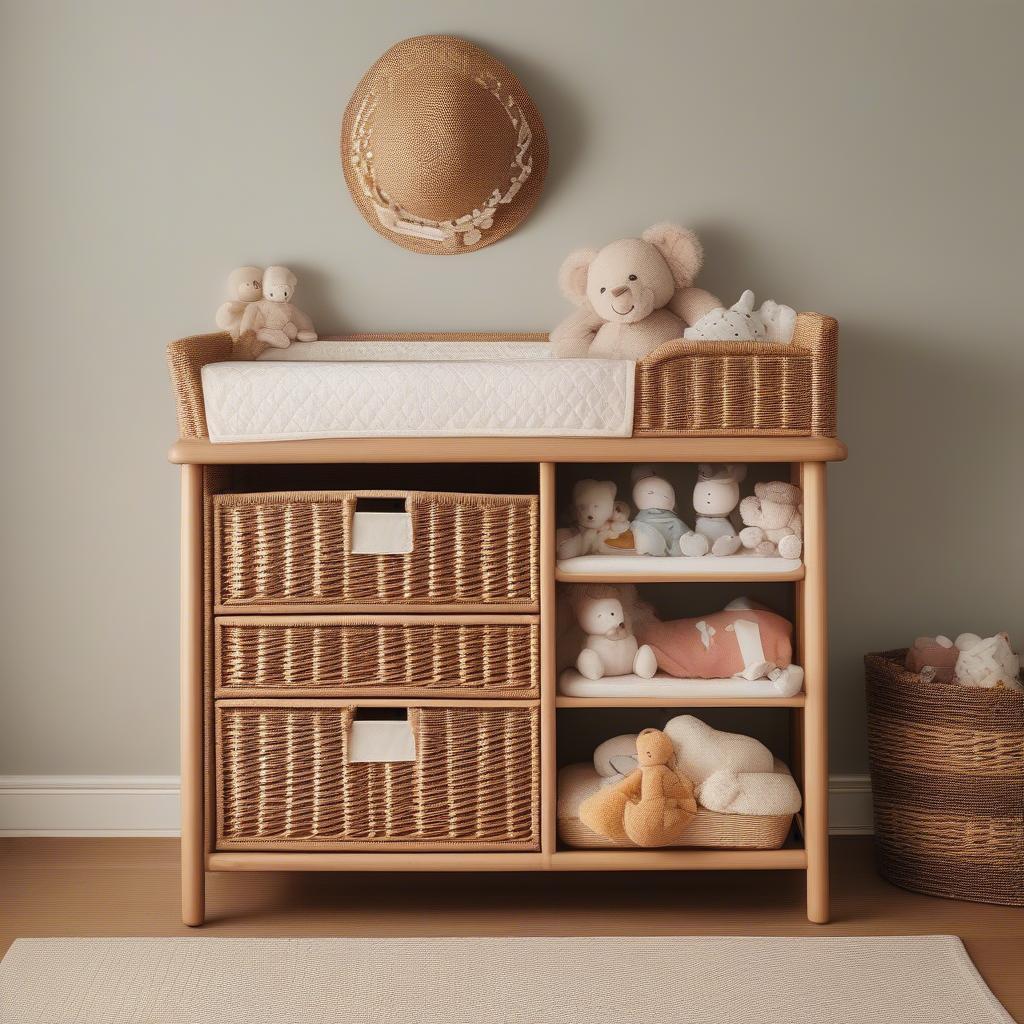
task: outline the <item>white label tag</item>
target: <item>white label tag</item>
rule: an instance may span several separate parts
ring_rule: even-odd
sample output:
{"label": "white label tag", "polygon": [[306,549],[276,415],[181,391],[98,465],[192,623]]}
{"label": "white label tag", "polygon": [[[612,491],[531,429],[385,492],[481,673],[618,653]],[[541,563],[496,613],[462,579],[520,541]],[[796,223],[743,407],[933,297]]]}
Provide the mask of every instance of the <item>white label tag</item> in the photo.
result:
{"label": "white label tag", "polygon": [[357,512],[353,516],[351,552],[355,554],[401,554],[413,552],[413,537],[410,513],[406,512]]}
{"label": "white label tag", "polygon": [[352,722],[349,733],[348,762],[355,763],[407,762],[416,760],[415,738],[409,721],[357,720]]}

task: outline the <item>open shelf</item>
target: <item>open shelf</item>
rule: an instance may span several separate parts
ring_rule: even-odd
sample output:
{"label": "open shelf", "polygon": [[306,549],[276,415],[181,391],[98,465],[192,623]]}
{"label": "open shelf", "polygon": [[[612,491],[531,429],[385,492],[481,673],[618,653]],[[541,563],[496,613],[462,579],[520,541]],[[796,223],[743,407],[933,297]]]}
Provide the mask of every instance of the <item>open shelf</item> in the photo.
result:
{"label": "open shelf", "polygon": [[805,848],[794,845],[775,850],[686,849],[662,849],[654,850],[632,849],[556,850],[551,857],[551,868],[555,870],[752,870],[804,869],[808,866]]}
{"label": "open shelf", "polygon": [[[748,680],[741,678],[709,679],[679,679],[659,673],[649,680],[635,675],[609,676],[596,680],[588,679],[573,668],[568,668],[559,676],[558,701],[569,699],[596,701],[588,706],[687,706],[693,704],[708,706],[802,706],[802,693],[787,695],[780,694],[772,681],[766,679]],[[798,703],[783,704],[796,699]]]}
{"label": "open shelf", "polygon": [[693,558],[681,557],[655,557],[631,555],[585,555],[559,561],[556,566],[555,579],[562,582],[597,583],[689,582],[783,582],[804,579],[805,572],[802,560],[739,554],[726,557],[705,556]]}

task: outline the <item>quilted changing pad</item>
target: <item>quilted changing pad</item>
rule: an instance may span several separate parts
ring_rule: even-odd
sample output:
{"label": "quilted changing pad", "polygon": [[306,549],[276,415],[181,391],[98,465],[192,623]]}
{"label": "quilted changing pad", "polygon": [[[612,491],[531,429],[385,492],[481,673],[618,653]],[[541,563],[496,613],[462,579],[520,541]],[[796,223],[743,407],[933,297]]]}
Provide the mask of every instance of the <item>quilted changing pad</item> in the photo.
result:
{"label": "quilted changing pad", "polygon": [[210,363],[201,369],[209,438],[218,443],[340,437],[470,436],[564,436],[623,437],[632,435],[635,363],[621,360],[564,360],[552,358],[547,343],[517,342],[353,342],[324,340],[266,352],[256,361]]}

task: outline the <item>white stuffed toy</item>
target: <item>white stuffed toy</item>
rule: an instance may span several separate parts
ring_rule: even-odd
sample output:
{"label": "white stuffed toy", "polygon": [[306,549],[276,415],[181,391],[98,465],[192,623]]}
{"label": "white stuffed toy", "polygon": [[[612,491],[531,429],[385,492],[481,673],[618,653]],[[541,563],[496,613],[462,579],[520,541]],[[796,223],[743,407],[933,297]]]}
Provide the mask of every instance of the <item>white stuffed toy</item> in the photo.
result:
{"label": "white stuffed toy", "polygon": [[574,524],[572,528],[558,530],[556,534],[557,558],[566,559],[582,555],[613,552],[618,549],[609,546],[608,542],[629,531],[629,507],[624,502],[616,501],[617,487],[613,481],[579,480],[574,486],[572,510]]}
{"label": "white stuffed toy", "polygon": [[802,493],[796,485],[780,481],[755,484],[755,494],[742,499],[739,508],[740,516],[745,528],[739,534],[742,545],[760,555],[776,555],[790,559],[799,558],[802,550]]}
{"label": "white stuffed toy", "polygon": [[247,304],[239,328],[239,339],[248,345],[257,342],[277,348],[288,348],[293,341],[315,341],[318,337],[310,318],[290,301],[297,287],[297,279],[291,271],[281,266],[272,266],[265,271],[262,280],[263,298]]}
{"label": "white stuffed toy", "polygon": [[957,637],[955,645],[959,651],[954,672],[955,681],[963,686],[982,688],[1005,688],[1024,691],[1024,685],[1020,680],[1020,657],[1012,651],[1007,633],[1003,632],[984,639],[974,634],[965,633]]}
{"label": "white stuffed toy", "polygon": [[652,467],[639,467],[633,471],[634,484],[632,498],[637,511],[632,520],[631,527],[636,554],[658,556],[681,555],[680,540],[686,534],[692,532],[675,512],[676,498],[674,489],[668,481],[656,474]]}
{"label": "white stuffed toy", "polygon": [[693,494],[694,509],[697,514],[694,530],[683,535],[680,540],[681,554],[691,556],[701,556],[709,552],[715,556],[730,556],[740,550],[741,543],[736,524],[733,520],[735,510],[740,501],[739,483],[746,477],[747,469],[745,465],[733,464],[720,465],[700,464]]}
{"label": "white stuffed toy", "polygon": [[602,780],[601,786],[612,785],[622,781],[638,768],[639,762],[636,745],[637,734],[625,734],[611,738],[598,745],[594,752],[593,761],[595,770]]}
{"label": "white stuffed toy", "polygon": [[682,338],[685,329],[721,303],[716,297],[692,284],[703,263],[703,251],[695,233],[673,224],[660,223],[645,230],[640,238],[619,239],[598,250],[588,249],[573,251],[564,262],[559,273],[559,284],[566,297],[578,307],[549,334],[556,355],[562,358],[588,357],[638,360],[668,341]]}
{"label": "white stuffed toy", "polygon": [[694,782],[698,803],[710,810],[725,813],[767,815],[793,814],[800,810],[801,798],[795,780],[777,764],[769,749],[753,737],[718,731],[690,714],[672,718],[663,729],[675,747],[677,772]]}
{"label": "white stuffed toy", "polygon": [[263,270],[255,266],[239,267],[232,271],[228,279],[228,290],[229,300],[218,308],[215,319],[217,326],[231,335],[233,341],[237,342],[239,338],[239,331],[243,315],[249,304],[263,298]]}
{"label": "white stuffed toy", "polygon": [[758,310],[754,308],[755,297],[753,291],[745,290],[738,301],[728,309],[717,307],[706,314],[683,333],[684,340],[740,341],[744,340],[790,342],[795,328],[796,311],[792,308],[767,299]]}
{"label": "white stuffed toy", "polygon": [[597,680],[607,676],[637,675],[643,678],[652,678],[657,670],[657,660],[651,648],[646,645],[640,646],[627,623],[622,602],[616,597],[593,592],[583,592],[574,600],[574,608],[578,624],[585,634],[584,645],[576,661],[576,668],[586,679]]}

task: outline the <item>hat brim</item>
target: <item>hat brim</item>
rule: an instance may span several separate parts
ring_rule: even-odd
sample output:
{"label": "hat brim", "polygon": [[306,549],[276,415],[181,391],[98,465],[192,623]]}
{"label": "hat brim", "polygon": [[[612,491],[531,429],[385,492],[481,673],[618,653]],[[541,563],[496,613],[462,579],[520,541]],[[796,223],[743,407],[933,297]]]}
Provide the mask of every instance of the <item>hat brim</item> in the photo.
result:
{"label": "hat brim", "polygon": [[[346,107],[341,124],[340,151],[346,184],[358,210],[369,225],[383,237],[408,250],[429,255],[455,255],[473,252],[499,241],[517,228],[533,209],[541,194],[548,167],[548,142],[542,118],[526,89],[510,69],[486,51],[458,37],[438,35],[427,35],[404,40],[385,53],[361,79]],[[533,137],[530,149],[533,161],[531,172],[510,202],[496,207],[491,228],[482,231],[477,242],[465,244],[463,240],[444,241],[405,234],[388,229],[381,221],[374,205],[361,187],[350,159],[355,120],[366,96],[382,85],[389,68],[397,58],[407,61],[428,58],[435,61],[445,55],[499,78],[522,109],[530,125]]]}

